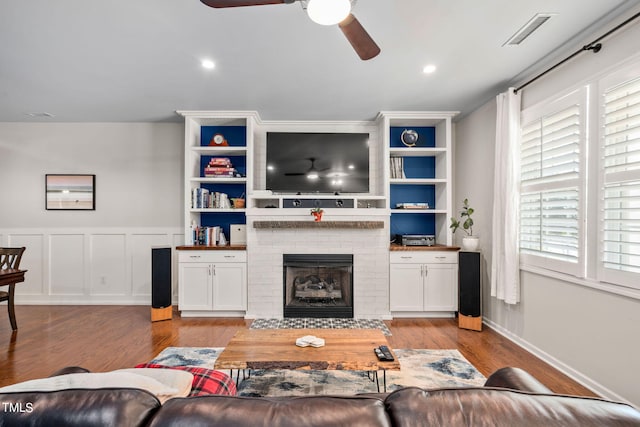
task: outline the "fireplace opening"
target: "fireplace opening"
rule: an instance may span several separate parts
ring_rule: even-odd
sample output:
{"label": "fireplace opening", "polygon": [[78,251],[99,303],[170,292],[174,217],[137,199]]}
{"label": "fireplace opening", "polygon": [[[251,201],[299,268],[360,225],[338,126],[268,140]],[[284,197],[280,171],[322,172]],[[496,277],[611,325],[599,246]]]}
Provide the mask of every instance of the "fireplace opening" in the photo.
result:
{"label": "fireplace opening", "polygon": [[283,254],[284,317],[353,318],[353,254]]}

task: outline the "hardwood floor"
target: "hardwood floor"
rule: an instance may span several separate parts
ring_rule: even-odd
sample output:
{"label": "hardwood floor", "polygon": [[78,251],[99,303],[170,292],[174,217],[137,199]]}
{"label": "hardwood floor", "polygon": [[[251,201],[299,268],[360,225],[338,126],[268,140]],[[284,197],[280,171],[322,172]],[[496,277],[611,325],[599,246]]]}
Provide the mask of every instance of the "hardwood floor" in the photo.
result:
{"label": "hardwood floor", "polygon": [[[0,314],[0,341],[6,350],[0,353],[0,386],[47,376],[59,368],[76,365],[98,372],[130,367],[150,360],[167,346],[203,347],[223,347],[239,328],[247,328],[252,321],[233,318],[182,318],[175,311],[173,320],[150,323],[150,307],[142,306],[15,306],[19,330],[12,333],[9,320]],[[386,322],[393,334],[388,340],[393,348],[458,349],[485,377],[503,366],[517,366],[526,370],[555,392],[566,394],[593,396],[592,392],[487,327],[481,332],[459,329],[454,319],[396,319]]]}

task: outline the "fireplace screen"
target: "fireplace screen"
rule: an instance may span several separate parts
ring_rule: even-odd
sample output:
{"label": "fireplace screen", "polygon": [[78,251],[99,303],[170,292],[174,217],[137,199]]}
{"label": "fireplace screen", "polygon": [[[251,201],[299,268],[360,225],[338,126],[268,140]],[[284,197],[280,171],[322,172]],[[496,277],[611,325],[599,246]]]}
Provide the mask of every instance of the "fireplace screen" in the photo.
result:
{"label": "fireplace screen", "polygon": [[353,318],[353,254],[285,254],[283,257],[284,283],[284,317],[330,317]]}

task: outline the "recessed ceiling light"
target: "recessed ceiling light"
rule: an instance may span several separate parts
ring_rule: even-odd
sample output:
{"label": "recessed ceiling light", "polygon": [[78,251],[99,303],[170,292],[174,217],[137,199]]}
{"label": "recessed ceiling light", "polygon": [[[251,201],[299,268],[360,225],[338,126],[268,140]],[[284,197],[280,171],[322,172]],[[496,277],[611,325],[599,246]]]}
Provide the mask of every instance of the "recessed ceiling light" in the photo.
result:
{"label": "recessed ceiling light", "polygon": [[215,64],[213,61],[206,59],[204,60],[202,60],[201,64],[203,68],[211,70],[210,69],[215,69]]}
{"label": "recessed ceiling light", "polygon": [[423,73],[428,74],[430,74],[436,71],[436,66],[432,64],[428,64],[430,65],[426,65],[423,69]]}

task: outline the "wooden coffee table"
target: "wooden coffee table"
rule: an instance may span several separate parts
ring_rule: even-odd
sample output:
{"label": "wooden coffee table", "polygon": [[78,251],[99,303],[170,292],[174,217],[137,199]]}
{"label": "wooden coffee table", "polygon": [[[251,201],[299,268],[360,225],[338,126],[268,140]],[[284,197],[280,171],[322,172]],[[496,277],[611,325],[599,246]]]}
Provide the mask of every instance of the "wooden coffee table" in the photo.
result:
{"label": "wooden coffee table", "polygon": [[[236,333],[214,363],[214,369],[230,369],[233,376],[233,370],[271,369],[306,370],[349,370],[373,372],[379,391],[378,371],[383,371],[383,386],[386,393],[386,370],[400,371],[400,365],[394,353],[394,361],[379,361],[374,352],[374,348],[384,344],[393,352],[382,331],[377,329],[243,329]],[[325,347],[296,347],[296,339],[308,335],[312,335],[325,339]]]}

